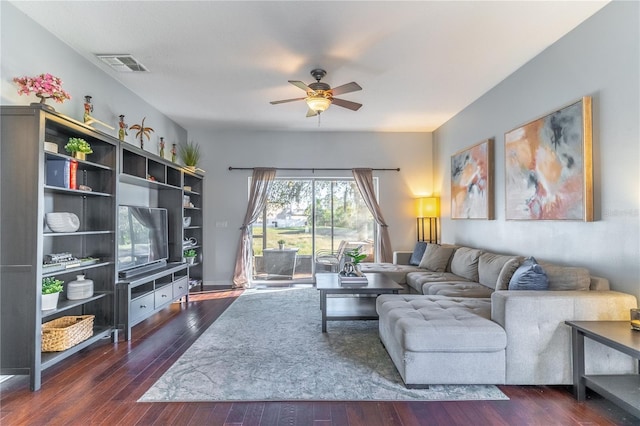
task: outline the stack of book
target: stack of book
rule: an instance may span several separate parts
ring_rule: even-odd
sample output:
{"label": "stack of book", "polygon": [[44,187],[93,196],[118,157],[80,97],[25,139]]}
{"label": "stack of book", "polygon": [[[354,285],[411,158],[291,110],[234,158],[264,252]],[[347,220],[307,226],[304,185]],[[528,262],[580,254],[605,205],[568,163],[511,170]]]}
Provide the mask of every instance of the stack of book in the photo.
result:
{"label": "stack of book", "polygon": [[339,274],[339,282],[341,286],[367,286],[368,282],[367,277],[363,275],[361,276],[348,276]]}

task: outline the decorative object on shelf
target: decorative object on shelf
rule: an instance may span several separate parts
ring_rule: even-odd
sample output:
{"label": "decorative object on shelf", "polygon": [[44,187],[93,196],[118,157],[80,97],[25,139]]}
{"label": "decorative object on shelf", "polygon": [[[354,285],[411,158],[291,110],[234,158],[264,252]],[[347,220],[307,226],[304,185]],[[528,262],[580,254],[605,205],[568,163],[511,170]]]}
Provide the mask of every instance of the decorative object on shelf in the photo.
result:
{"label": "decorative object on shelf", "polygon": [[88,298],[93,296],[94,290],[94,282],[90,279],[86,279],[84,273],[76,276],[77,279],[72,281],[68,283],[67,288],[66,296],[68,300],[79,300]]}
{"label": "decorative object on shelf", "polygon": [[118,136],[119,140],[124,141],[126,136],[129,134],[127,132],[128,126],[124,121],[124,119],[125,115],[119,115],[119,120],[118,127],[119,125]]}
{"label": "decorative object on shelf", "polygon": [[451,219],[493,219],[493,139],[488,139],[475,145],[460,151],[451,156]]}
{"label": "decorative object on shelf", "polygon": [[58,153],[58,145],[54,142],[46,142],[45,140],[44,145],[44,147],[45,151],[54,153]]}
{"label": "decorative object on shelf", "polygon": [[46,277],[42,279],[42,297],[41,310],[43,311],[56,309],[59,297],[59,293],[63,291],[63,281],[59,280],[54,277]]}
{"label": "decorative object on shelf", "polygon": [[640,331],[640,309],[630,309],[630,324],[632,329],[638,331]]}
{"label": "decorative object on shelf", "polygon": [[89,338],[93,335],[93,329],[94,315],[83,315],[79,316],[65,316],[42,324],[42,343],[41,348],[42,352],[57,352],[66,350]]}
{"label": "decorative object on shelf", "polygon": [[192,191],[192,187],[190,186],[185,186],[187,185],[183,186],[183,190],[187,192],[191,192]]}
{"label": "decorative object on shelf", "polygon": [[185,237],[183,240],[183,250],[185,250],[191,247],[193,247],[197,246],[198,242],[196,238],[194,237]]}
{"label": "decorative object on shelf", "polygon": [[506,220],[560,220],[593,221],[592,131],[592,120],[591,97],[584,98],[547,115],[511,130],[505,134],[505,144]]}
{"label": "decorative object on shelf", "polygon": [[187,264],[192,265],[195,263],[196,255],[197,257],[197,252],[193,249],[188,249],[183,252],[183,255],[187,263]]}
{"label": "decorative object on shelf", "polygon": [[81,138],[75,138],[71,137],[73,138],[69,138],[68,142],[65,146],[65,150],[73,155],[77,159],[82,160],[86,160],[86,154],[94,153],[89,143],[85,140]]}
{"label": "decorative object on shelf", "polygon": [[55,110],[51,106],[46,104],[46,99],[53,98],[55,102],[62,103],[66,100],[71,98],[70,94],[62,89],[62,80],[48,73],[32,77],[13,78],[13,80],[19,87],[18,94],[25,94],[34,93],[40,100],[39,105],[52,111]]}
{"label": "decorative object on shelf", "polygon": [[281,239],[277,241],[279,249],[282,250],[284,250],[285,246],[285,242],[286,243],[284,239]]}
{"label": "decorative object on shelf", "polygon": [[190,226],[191,224],[191,218],[190,216],[187,216],[183,217],[183,227],[186,228]]}
{"label": "decorative object on shelf", "polygon": [[438,224],[440,199],[437,197],[423,197],[416,200],[417,214],[417,241],[425,241],[429,243],[438,243]]}
{"label": "decorative object on shelf", "polygon": [[155,131],[150,127],[145,127],[144,124],[147,117],[144,117],[141,124],[136,124],[131,126],[130,129],[139,131],[135,134],[136,139],[140,138],[140,148],[144,150],[144,136],[146,136],[147,140],[150,141],[150,133]]}
{"label": "decorative object on shelf", "polygon": [[173,143],[175,144],[172,144],[171,155],[171,161],[175,163],[176,162],[177,154],[177,144]]}
{"label": "decorative object on shelf", "polygon": [[69,212],[51,212],[45,214],[45,219],[48,226],[53,232],[61,233],[65,233],[74,232],[78,230],[80,226],[80,221],[77,215],[73,213]]}
{"label": "decorative object on shelf", "polygon": [[195,171],[197,165],[201,158],[201,152],[199,144],[193,142],[187,142],[179,144],[179,151],[180,157],[182,161],[185,166],[193,171]]}
{"label": "decorative object on shelf", "polygon": [[190,196],[188,195],[183,195],[183,207],[193,207],[193,205],[190,201]]}
{"label": "decorative object on shelf", "polygon": [[165,144],[164,137],[160,137],[159,146],[159,156],[163,158],[164,160],[164,154]]}
{"label": "decorative object on shelf", "polygon": [[88,95],[85,95],[84,110],[83,120],[85,124],[89,126],[95,123],[99,124],[112,130],[115,128],[97,119],[90,114],[93,112],[93,106],[91,103],[92,96]]}

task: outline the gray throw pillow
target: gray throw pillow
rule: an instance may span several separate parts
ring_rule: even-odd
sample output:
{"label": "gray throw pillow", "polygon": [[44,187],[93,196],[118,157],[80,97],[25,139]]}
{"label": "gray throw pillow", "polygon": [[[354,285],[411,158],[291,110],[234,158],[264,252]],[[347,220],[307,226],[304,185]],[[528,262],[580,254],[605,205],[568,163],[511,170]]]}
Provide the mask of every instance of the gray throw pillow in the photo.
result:
{"label": "gray throw pillow", "polygon": [[549,279],[549,290],[559,291],[588,290],[590,289],[590,273],[587,268],[579,267],[570,267],[557,265],[545,262],[540,262],[541,265],[544,269]]}
{"label": "gray throw pillow", "polygon": [[467,247],[458,247],[451,261],[451,272],[459,276],[467,279],[471,281],[477,282],[479,278],[478,273],[478,260],[482,252],[481,250]]}
{"label": "gray throw pillow", "polygon": [[456,248],[454,247],[444,247],[438,244],[428,244],[424,254],[419,265],[420,268],[428,269],[428,270],[436,272],[444,272],[451,256]]}
{"label": "gray throw pillow", "polygon": [[533,257],[528,257],[514,273],[509,283],[509,290],[547,290],[549,286],[549,280],[544,270]]}
{"label": "gray throw pillow", "polygon": [[417,266],[419,265],[421,261],[427,246],[427,242],[417,242],[415,246],[412,254],[409,261],[409,265]]}

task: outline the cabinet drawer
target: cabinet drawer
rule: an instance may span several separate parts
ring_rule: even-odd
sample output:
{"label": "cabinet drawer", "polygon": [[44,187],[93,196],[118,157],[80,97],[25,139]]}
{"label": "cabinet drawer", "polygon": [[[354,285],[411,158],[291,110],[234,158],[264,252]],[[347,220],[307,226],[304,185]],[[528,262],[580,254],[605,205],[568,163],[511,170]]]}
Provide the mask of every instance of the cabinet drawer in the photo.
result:
{"label": "cabinet drawer", "polygon": [[183,277],[173,282],[173,298],[176,299],[187,294],[188,290],[188,279],[187,277]]}
{"label": "cabinet drawer", "polygon": [[148,316],[154,309],[154,293],[149,293],[130,302],[130,318],[133,320],[139,318]]}
{"label": "cabinet drawer", "polygon": [[173,289],[172,285],[166,285],[154,291],[155,303],[155,308],[158,308],[171,302],[173,295]]}

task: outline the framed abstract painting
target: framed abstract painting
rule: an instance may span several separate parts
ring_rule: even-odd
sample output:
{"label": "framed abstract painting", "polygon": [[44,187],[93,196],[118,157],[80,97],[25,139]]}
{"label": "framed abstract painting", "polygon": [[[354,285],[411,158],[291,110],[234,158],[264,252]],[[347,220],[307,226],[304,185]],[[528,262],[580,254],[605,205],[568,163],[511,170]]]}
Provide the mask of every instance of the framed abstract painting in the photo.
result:
{"label": "framed abstract painting", "polygon": [[592,140],[592,128],[591,97],[584,97],[578,101],[510,131],[505,134],[505,160],[506,220],[560,220],[593,221]]}
{"label": "framed abstract painting", "polygon": [[493,219],[493,139],[488,139],[475,145],[454,154],[451,158],[451,219]]}

